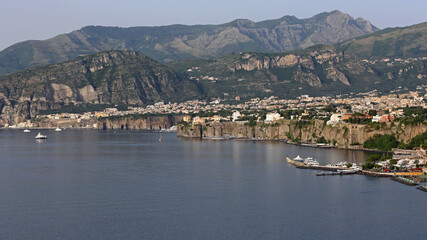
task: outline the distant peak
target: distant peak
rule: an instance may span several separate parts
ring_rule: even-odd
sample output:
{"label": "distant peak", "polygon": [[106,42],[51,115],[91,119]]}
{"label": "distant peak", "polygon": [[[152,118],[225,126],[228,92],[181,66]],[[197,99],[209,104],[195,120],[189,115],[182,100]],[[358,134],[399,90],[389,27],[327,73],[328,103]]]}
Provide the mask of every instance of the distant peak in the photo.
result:
{"label": "distant peak", "polygon": [[333,10],[335,11],[331,11],[330,14],[338,14],[349,15],[338,10]]}
{"label": "distant peak", "polygon": [[233,21],[230,23],[234,25],[245,26],[250,26],[254,25],[254,22],[248,19],[237,19]]}

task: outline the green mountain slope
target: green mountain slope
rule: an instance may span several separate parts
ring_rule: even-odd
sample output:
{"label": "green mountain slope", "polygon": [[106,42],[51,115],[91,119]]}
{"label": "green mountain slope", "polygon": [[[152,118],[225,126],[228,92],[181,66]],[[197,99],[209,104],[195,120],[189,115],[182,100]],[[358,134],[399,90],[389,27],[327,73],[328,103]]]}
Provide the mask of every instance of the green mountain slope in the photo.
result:
{"label": "green mountain slope", "polygon": [[159,61],[164,62],[192,57],[213,57],[246,51],[267,52],[280,52],[298,49],[320,44],[332,44],[379,30],[367,21],[360,18],[354,19],[349,15],[336,11],[326,13],[322,13],[307,19],[299,19],[293,16],[286,16],[282,18],[255,23],[249,20],[239,19],[226,24],[218,25],[196,25],[192,26],[176,25],[157,27],[133,27],[129,28],[90,26],[68,34],[63,34],[44,41],[27,41],[15,44],[0,52],[0,75],[35,66],[49,64],[72,59],[78,56],[114,49],[125,49],[139,51]]}
{"label": "green mountain slope", "polygon": [[427,56],[427,23],[421,23],[413,26],[401,28],[393,28],[387,29],[371,34],[346,41],[337,45],[348,53],[362,58],[377,57],[422,57]]}

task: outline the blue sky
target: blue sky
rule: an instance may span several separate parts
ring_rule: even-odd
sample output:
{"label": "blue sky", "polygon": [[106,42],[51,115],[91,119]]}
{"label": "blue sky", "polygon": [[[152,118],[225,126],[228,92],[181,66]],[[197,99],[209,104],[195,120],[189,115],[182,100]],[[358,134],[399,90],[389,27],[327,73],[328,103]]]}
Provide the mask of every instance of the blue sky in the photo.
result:
{"label": "blue sky", "polygon": [[285,15],[294,15],[299,18],[307,18],[321,12],[337,10],[347,13],[354,17],[363,17],[380,28],[410,25],[427,21],[427,0],[359,0],[355,1],[341,0],[224,0],[159,0],[155,1],[147,0],[0,0],[0,50],[18,42],[31,39],[46,39],[62,33],[67,33],[88,25],[119,26],[123,27],[134,26],[150,26],[176,24],[216,24],[228,22],[238,18],[244,18],[256,21],[279,18]]}

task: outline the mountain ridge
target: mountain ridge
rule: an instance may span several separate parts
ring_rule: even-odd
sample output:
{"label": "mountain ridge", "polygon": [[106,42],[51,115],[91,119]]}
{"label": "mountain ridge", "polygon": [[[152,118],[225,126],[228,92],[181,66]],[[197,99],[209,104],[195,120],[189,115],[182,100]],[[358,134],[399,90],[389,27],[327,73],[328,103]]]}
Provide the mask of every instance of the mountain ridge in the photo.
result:
{"label": "mountain ridge", "polygon": [[62,34],[46,40],[33,40],[21,42],[13,45],[0,52],[0,75],[9,73],[30,67],[49,64],[73,59],[79,56],[114,49],[124,49],[138,51],[161,62],[165,62],[192,57],[215,57],[237,52],[255,51],[262,52],[280,52],[299,49],[318,44],[332,44],[358,36],[379,30],[369,22],[359,18],[355,19],[349,15],[336,10],[336,11],[320,13],[310,18],[299,19],[294,16],[285,16],[281,18],[255,22],[243,19],[237,19],[228,23],[216,25],[174,25],[154,27],[133,27],[125,28],[117,27],[87,26],[67,34]]}

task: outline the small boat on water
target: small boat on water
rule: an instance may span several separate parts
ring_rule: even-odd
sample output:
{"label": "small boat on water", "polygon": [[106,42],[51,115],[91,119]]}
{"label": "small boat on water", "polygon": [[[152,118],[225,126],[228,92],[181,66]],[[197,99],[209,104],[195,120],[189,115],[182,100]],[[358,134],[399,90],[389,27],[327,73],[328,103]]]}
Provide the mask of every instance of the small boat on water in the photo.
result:
{"label": "small boat on water", "polygon": [[62,129],[58,127],[58,128],[55,129],[56,132],[58,132],[62,131]]}
{"label": "small boat on water", "polygon": [[27,133],[32,132],[28,129],[25,129],[23,132]]}
{"label": "small boat on water", "polygon": [[47,136],[45,135],[43,135],[39,132],[35,138],[36,139],[47,139]]}

